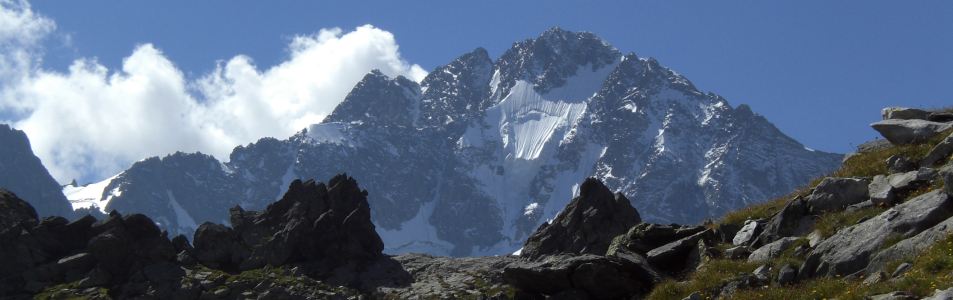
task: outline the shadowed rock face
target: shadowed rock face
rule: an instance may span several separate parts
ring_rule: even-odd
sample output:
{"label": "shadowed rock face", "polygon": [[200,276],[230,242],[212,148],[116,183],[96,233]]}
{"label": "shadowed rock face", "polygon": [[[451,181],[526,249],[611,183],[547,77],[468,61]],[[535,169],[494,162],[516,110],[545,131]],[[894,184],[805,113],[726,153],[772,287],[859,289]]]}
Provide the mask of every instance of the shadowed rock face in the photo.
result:
{"label": "shadowed rock face", "polygon": [[383,244],[370,219],[370,211],[366,198],[367,192],[360,189],[354,179],[345,175],[337,175],[327,185],[310,180],[303,182],[299,180],[292,182],[287,193],[277,202],[270,205],[262,212],[245,211],[239,207],[231,209],[231,221],[234,228],[208,223],[201,225],[195,236],[195,251],[197,259],[204,264],[229,269],[253,269],[268,265],[283,265],[292,263],[307,262],[325,272],[346,264],[373,260],[382,257]]}
{"label": "shadowed rock face", "polygon": [[39,216],[72,216],[72,210],[68,201],[62,193],[59,185],[42,164],[39,158],[33,154],[30,142],[24,132],[12,128],[4,124],[0,124],[0,171],[0,188],[8,189],[30,203],[35,209]]}
{"label": "shadowed rock face", "polygon": [[576,254],[591,254],[604,255],[614,237],[625,233],[633,226],[642,222],[639,214],[631,205],[628,199],[620,194],[614,194],[596,178],[589,178],[582,185],[580,189],[580,196],[574,198],[564,210],[550,223],[544,223],[527,241],[522,251],[521,256],[533,259],[546,255],[563,253]]}

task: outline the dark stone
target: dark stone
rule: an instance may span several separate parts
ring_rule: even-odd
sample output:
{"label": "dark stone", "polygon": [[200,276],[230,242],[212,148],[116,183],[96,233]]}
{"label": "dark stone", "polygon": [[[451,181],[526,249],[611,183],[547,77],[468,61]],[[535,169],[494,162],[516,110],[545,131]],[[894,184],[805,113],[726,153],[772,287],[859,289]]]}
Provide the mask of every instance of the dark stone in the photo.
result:
{"label": "dark stone", "polygon": [[584,254],[575,256],[567,255],[546,256],[537,261],[517,262],[503,269],[504,280],[508,283],[521,290],[531,294],[554,295],[575,289],[585,291],[587,295],[595,299],[611,299],[628,298],[646,293],[657,283],[662,280],[657,273],[643,260],[637,258],[633,260],[617,257],[607,257]]}
{"label": "dark stone", "polygon": [[651,265],[669,273],[674,274],[683,272],[687,267],[693,267],[691,260],[686,259],[698,245],[699,241],[711,239],[711,230],[706,230],[667,244],[654,249],[647,253],[647,258]]}
{"label": "dark stone", "polygon": [[602,182],[593,178],[587,178],[580,188],[580,195],[572,200],[562,212],[549,224],[544,223],[528,239],[523,248],[521,256],[533,259],[546,255],[563,253],[580,254],[605,254],[615,237],[625,233],[633,226],[641,222],[639,214],[627,199],[621,194],[613,194]]}
{"label": "dark stone", "polygon": [[929,121],[935,122],[946,123],[953,122],[953,113],[947,112],[934,112],[929,114],[929,115],[926,119]]}
{"label": "dark stone", "polygon": [[38,223],[38,218],[37,213],[33,207],[28,203],[9,191],[4,189],[0,189],[0,231],[4,231],[16,228],[30,228],[34,226]]}
{"label": "dark stone", "polygon": [[829,177],[822,180],[815,188],[811,195],[807,196],[804,200],[810,208],[812,212],[818,213],[827,211],[840,210],[847,206],[861,202],[869,199],[868,190],[869,180],[858,178],[837,178]]}
{"label": "dark stone", "polygon": [[755,248],[775,241],[784,237],[788,237],[802,235],[810,228],[813,223],[813,218],[809,213],[809,207],[805,201],[799,197],[789,202],[765,224],[764,228],[761,233],[751,244]]}
{"label": "dark stone", "polygon": [[778,273],[777,282],[778,284],[783,285],[794,283],[797,277],[797,270],[793,266],[789,264],[785,264],[785,265],[781,267]]}
{"label": "dark stone", "polygon": [[911,171],[918,169],[917,163],[913,161],[905,156],[899,155],[894,155],[889,157],[886,161],[887,168],[889,172],[894,173],[899,173]]}

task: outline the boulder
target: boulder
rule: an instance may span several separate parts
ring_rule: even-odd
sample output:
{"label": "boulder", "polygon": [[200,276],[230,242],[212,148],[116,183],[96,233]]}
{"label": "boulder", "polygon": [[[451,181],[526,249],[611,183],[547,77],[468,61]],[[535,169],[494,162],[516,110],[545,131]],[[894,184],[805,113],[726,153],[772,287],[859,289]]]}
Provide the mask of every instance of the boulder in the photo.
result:
{"label": "boulder", "polygon": [[896,173],[888,175],[878,175],[874,177],[868,187],[870,199],[874,205],[885,206],[889,206],[894,204],[898,201],[900,196],[924,184],[928,183],[936,177],[936,171],[929,168],[920,168],[920,169],[903,173]]}
{"label": "boulder", "polygon": [[885,162],[887,166],[888,171],[892,173],[899,173],[912,171],[918,169],[917,163],[913,161],[905,156],[901,155],[893,155],[888,158]]}
{"label": "boulder", "polygon": [[242,263],[250,254],[250,249],[242,243],[238,236],[232,228],[219,224],[205,222],[199,226],[195,233],[194,238],[195,244],[193,250],[194,256],[196,260],[206,266],[215,269],[231,271],[237,271]]}
{"label": "boulder", "polygon": [[801,198],[796,198],[789,202],[777,213],[769,219],[760,235],[750,245],[756,247],[772,242],[784,237],[797,236],[803,235],[813,227],[814,221],[814,217],[809,214],[809,208],[806,201]]}
{"label": "boulder", "polygon": [[797,269],[789,264],[784,264],[780,269],[777,276],[777,283],[780,285],[790,284],[795,282],[797,275]]}
{"label": "boulder", "polygon": [[873,205],[888,206],[893,205],[896,201],[897,195],[897,191],[890,183],[885,175],[875,175],[868,187],[870,200]]}
{"label": "boulder", "polygon": [[907,272],[911,267],[912,269],[912,264],[908,263],[902,263],[891,273],[890,277],[895,278],[896,278],[902,275]]}
{"label": "boulder", "polygon": [[867,269],[868,273],[879,271],[884,271],[885,266],[890,262],[914,256],[953,234],[953,218],[948,218],[942,222],[912,237],[902,240],[887,248],[876,253],[871,259]]}
{"label": "boulder", "polygon": [[607,252],[610,253],[620,248],[624,248],[635,252],[644,255],[653,249],[666,244],[692,235],[705,230],[705,226],[689,226],[667,225],[648,223],[641,223],[632,227],[623,235],[619,236],[614,239]]}
{"label": "boulder", "polygon": [[679,273],[683,271],[688,267],[692,267],[692,260],[686,259],[698,246],[699,241],[711,238],[711,230],[706,230],[656,248],[648,252],[646,256],[651,265],[669,273]]}
{"label": "boulder", "polygon": [[869,296],[868,299],[873,300],[914,300],[919,299],[915,295],[909,292],[903,291],[894,291],[894,292]]}
{"label": "boulder", "polygon": [[738,259],[747,258],[751,253],[748,247],[744,246],[738,246],[730,248],[725,250],[725,257],[731,259]]}
{"label": "boulder", "polygon": [[938,163],[943,161],[949,158],[953,153],[953,133],[951,133],[929,151],[919,162],[920,166],[927,167],[931,167]]}
{"label": "boulder", "polygon": [[946,130],[953,128],[953,124],[927,121],[915,119],[907,120],[890,119],[870,124],[876,130],[885,138],[893,144],[897,145],[912,144],[926,141]]}
{"label": "boulder", "polygon": [[656,271],[639,256],[630,256],[631,259],[612,256],[608,257],[585,254],[581,255],[558,254],[543,257],[535,261],[527,260],[511,264],[503,269],[503,277],[505,282],[524,292],[537,295],[555,295],[563,292],[578,289],[593,299],[614,299],[629,298],[646,293],[657,283],[662,280]]}
{"label": "boulder", "polygon": [[761,265],[752,272],[752,274],[758,281],[762,283],[766,283],[770,282],[771,276],[771,267],[768,265]]}
{"label": "boulder", "polygon": [[746,220],[744,225],[737,233],[732,240],[732,244],[736,246],[746,245],[752,241],[761,231],[762,227],[762,223],[758,220]]}
{"label": "boulder", "polygon": [[818,212],[838,210],[845,208],[847,206],[865,201],[869,198],[868,191],[869,180],[858,178],[837,178],[829,177],[822,180],[815,188],[811,195],[806,197],[805,201],[812,212]]}
{"label": "boulder", "polygon": [[883,109],[882,110],[882,119],[885,120],[897,119],[900,120],[906,120],[915,119],[924,120],[928,118],[930,114],[930,112],[924,110],[912,108],[898,107],[888,107]]}
{"label": "boulder", "polygon": [[849,275],[866,268],[873,254],[890,238],[897,236],[904,238],[913,236],[939,223],[953,215],[953,202],[947,194],[940,191],[934,191],[909,200],[886,211],[877,216],[850,227],[839,230],[832,236],[819,243],[809,255],[799,271],[799,279],[818,275]]}
{"label": "boulder", "polygon": [[605,254],[615,237],[624,234],[641,221],[639,214],[631,205],[630,201],[621,194],[614,194],[601,182],[594,178],[588,178],[582,183],[579,196],[573,199],[561,213],[550,223],[544,223],[527,240],[521,253],[522,257],[533,259],[543,256],[562,253],[579,254]]}
{"label": "boulder", "polygon": [[770,259],[779,257],[783,252],[793,246],[800,238],[789,237],[785,237],[765,245],[757,249],[750,254],[748,258],[748,262],[757,262],[770,260]]}
{"label": "boulder", "polygon": [[38,218],[37,213],[33,207],[25,201],[19,198],[11,192],[4,189],[0,189],[0,232],[13,228],[24,227],[29,228],[35,226],[38,222]]}

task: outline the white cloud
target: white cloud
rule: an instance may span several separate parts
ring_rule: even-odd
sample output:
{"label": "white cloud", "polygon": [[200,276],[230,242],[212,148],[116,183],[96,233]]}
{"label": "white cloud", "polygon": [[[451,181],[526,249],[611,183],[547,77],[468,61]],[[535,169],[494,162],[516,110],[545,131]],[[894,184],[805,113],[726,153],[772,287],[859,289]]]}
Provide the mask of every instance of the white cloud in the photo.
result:
{"label": "white cloud", "polygon": [[202,151],[225,160],[232,147],[268,136],[282,138],[324,118],[369,70],[378,69],[391,76],[402,75],[419,81],[427,74],[424,70],[403,60],[392,34],[367,24],[347,33],[337,28],[320,30],[318,34],[295,37],[289,45],[289,59],[277,65],[261,71],[249,57],[237,56],[219,64],[215,70],[195,81],[190,81],[161,51],[151,44],[139,45],[123,62],[121,70],[110,70],[92,59],[76,60],[65,73],[42,69],[37,58],[29,55],[43,37],[54,30],[55,23],[33,13],[27,3],[0,0],[0,45],[21,50],[23,57],[1,59],[17,62],[10,68],[0,64],[0,70],[12,75],[0,78],[0,110],[20,112],[21,117],[7,121],[29,134],[34,150],[54,176],[62,182],[75,178],[90,180],[111,176],[142,158],[178,151]]}

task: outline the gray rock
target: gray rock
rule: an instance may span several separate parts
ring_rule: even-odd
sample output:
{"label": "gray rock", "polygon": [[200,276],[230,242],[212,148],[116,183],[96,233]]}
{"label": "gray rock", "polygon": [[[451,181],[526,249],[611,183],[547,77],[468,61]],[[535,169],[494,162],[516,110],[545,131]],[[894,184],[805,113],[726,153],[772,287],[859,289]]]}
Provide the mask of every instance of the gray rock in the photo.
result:
{"label": "gray rock", "polygon": [[768,265],[761,265],[752,272],[752,276],[753,274],[757,280],[763,283],[765,283],[770,282],[771,274],[771,267]]}
{"label": "gray rock", "polygon": [[784,208],[773,216],[764,227],[764,229],[755,241],[751,243],[752,247],[760,246],[777,240],[784,237],[799,236],[806,234],[813,226],[815,220],[813,216],[809,214],[809,208],[806,202],[800,198],[796,198],[786,204]]}
{"label": "gray rock", "polygon": [[953,127],[953,124],[934,122],[923,120],[903,120],[891,119],[877,122],[870,125],[876,130],[885,138],[893,144],[900,145],[917,143],[926,141],[940,133]]}
{"label": "gray rock", "polygon": [[582,183],[579,196],[573,199],[561,213],[550,223],[544,223],[529,237],[524,246],[520,256],[532,259],[546,255],[562,253],[604,255],[615,237],[627,233],[631,227],[640,223],[641,219],[636,209],[632,207],[630,201],[621,194],[614,194],[600,181],[594,178],[588,178]]}
{"label": "gray rock", "polygon": [[811,247],[814,247],[821,242],[824,238],[821,232],[816,230],[814,231],[813,231],[809,234],[806,237],[808,241],[808,245]]}
{"label": "gray rock", "polygon": [[896,202],[896,196],[897,192],[885,175],[875,175],[868,186],[870,201],[872,205],[889,206]]}
{"label": "gray rock", "polygon": [[799,271],[799,279],[817,275],[849,275],[861,270],[867,266],[872,255],[892,236],[911,237],[939,223],[953,215],[953,203],[948,195],[939,191],[933,191],[902,203],[884,212],[877,216],[853,226],[839,230],[834,235],[818,244],[808,257]]}
{"label": "gray rock", "polygon": [[925,300],[953,300],[953,288],[948,288],[950,289],[942,290],[935,290],[934,294],[929,297],[925,298],[922,299]]}
{"label": "gray rock", "polygon": [[888,148],[894,146],[890,142],[884,139],[879,138],[874,140],[863,143],[857,146],[857,152],[861,153],[865,153],[869,152]]}
{"label": "gray rock", "polygon": [[911,268],[912,268],[912,264],[908,263],[902,263],[891,273],[890,277],[895,278],[896,278],[902,275]]}
{"label": "gray rock", "polygon": [[912,171],[917,169],[917,164],[905,156],[899,155],[894,155],[889,157],[886,161],[887,168],[889,172],[894,173],[899,173]]}
{"label": "gray rock", "polygon": [[817,212],[836,210],[840,210],[847,206],[861,202],[869,199],[868,190],[869,180],[858,178],[838,178],[828,177],[821,181],[811,194],[805,200],[812,211]]}
{"label": "gray rock", "polygon": [[868,297],[868,299],[873,300],[912,300],[919,299],[915,295],[909,292],[901,291],[897,291],[889,293],[876,295]]}
{"label": "gray rock", "polygon": [[888,107],[883,109],[882,110],[882,119],[885,120],[896,119],[903,120],[916,119],[925,120],[930,116],[930,112],[924,110],[912,108],[900,107]]}
{"label": "gray rock", "polygon": [[797,269],[789,264],[784,264],[780,269],[778,273],[777,282],[778,284],[783,285],[792,283],[796,280],[797,274]]}
{"label": "gray rock", "polygon": [[762,223],[758,220],[747,220],[742,228],[737,232],[732,241],[735,246],[745,245],[752,241],[761,231]]}
{"label": "gray rock", "polygon": [[886,271],[882,269],[891,262],[913,256],[925,250],[933,245],[937,242],[943,240],[953,233],[953,218],[948,218],[942,222],[912,237],[903,240],[875,254],[871,260],[867,268],[868,273],[879,271]]}
{"label": "gray rock", "polygon": [[707,229],[703,226],[689,226],[667,225],[648,223],[641,223],[627,230],[625,235],[619,236],[614,239],[607,253],[611,253],[618,248],[625,248],[640,254],[644,255],[653,249],[669,243],[695,234]]}
{"label": "gray rock", "polygon": [[651,265],[670,273],[677,273],[682,271],[692,263],[685,259],[697,246],[699,241],[707,238],[712,233],[709,229],[694,235],[672,242],[649,251],[646,256],[647,259]]}
{"label": "gray rock", "polygon": [[953,153],[953,134],[950,134],[939,143],[931,149],[926,156],[920,160],[919,165],[926,167],[931,167],[940,162],[950,157]]}
{"label": "gray rock", "polygon": [[690,295],[682,299],[683,300],[701,300],[702,298],[701,294],[697,291],[690,294]]}
{"label": "gray rock", "polygon": [[779,257],[782,252],[794,245],[796,241],[800,240],[799,238],[791,237],[786,237],[765,245],[755,250],[749,255],[748,260],[750,262],[766,261],[775,258]]}

